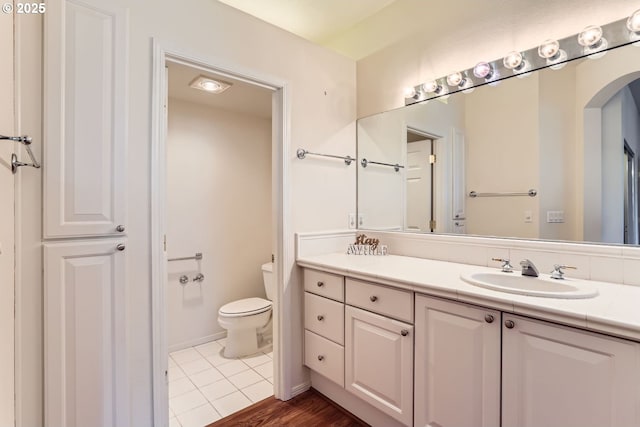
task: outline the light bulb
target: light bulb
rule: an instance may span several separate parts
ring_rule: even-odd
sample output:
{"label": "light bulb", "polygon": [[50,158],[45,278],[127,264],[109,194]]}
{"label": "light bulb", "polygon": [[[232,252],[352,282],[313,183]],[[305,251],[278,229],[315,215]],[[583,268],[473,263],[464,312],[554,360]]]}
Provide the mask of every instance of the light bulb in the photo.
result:
{"label": "light bulb", "polygon": [[552,58],[559,53],[560,47],[558,40],[547,40],[541,44],[538,49],[538,53],[541,58],[547,59]]}
{"label": "light bulb", "polygon": [[214,91],[220,89],[221,85],[216,82],[210,80],[206,80],[201,83],[202,90],[203,89],[207,91]]}
{"label": "light bulb", "polygon": [[493,71],[491,65],[485,62],[480,62],[474,67],[473,72],[474,76],[478,78],[484,78],[489,79],[493,76]]}
{"label": "light bulb", "polygon": [[415,97],[416,93],[416,91],[414,87],[405,87],[403,93],[404,91],[404,97],[407,98],[411,98]]}
{"label": "light bulb", "polygon": [[601,27],[597,26],[587,26],[578,36],[578,43],[584,47],[588,47],[593,46],[599,43],[602,39],[602,35],[603,35]]}
{"label": "light bulb", "polygon": [[633,43],[634,46],[640,46],[640,10],[637,10],[628,18],[626,24],[627,28],[630,32],[629,36],[629,40]]}
{"label": "light bulb", "polygon": [[524,62],[524,58],[520,52],[513,51],[504,56],[503,63],[506,68],[514,70],[521,66]]}
{"label": "light bulb", "polygon": [[430,93],[438,92],[441,87],[436,81],[430,81],[423,84],[422,87],[425,92]]}
{"label": "light bulb", "polygon": [[463,79],[462,74],[458,72],[448,75],[447,78],[447,84],[452,87],[459,86]]}

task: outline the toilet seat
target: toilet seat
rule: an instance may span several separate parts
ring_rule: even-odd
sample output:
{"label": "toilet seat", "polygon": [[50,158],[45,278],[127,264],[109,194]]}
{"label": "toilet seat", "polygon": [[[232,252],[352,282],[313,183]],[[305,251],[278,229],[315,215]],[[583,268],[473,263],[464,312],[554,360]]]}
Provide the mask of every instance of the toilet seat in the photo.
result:
{"label": "toilet seat", "polygon": [[264,313],[272,308],[272,302],[262,298],[252,297],[231,302],[226,304],[219,309],[219,315],[226,317],[244,317]]}

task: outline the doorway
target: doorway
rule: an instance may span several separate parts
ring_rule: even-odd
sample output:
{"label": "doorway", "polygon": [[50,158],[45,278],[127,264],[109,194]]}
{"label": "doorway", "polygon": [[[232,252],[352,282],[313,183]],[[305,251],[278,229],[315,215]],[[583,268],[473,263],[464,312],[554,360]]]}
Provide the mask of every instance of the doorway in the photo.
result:
{"label": "doorway", "polygon": [[167,182],[166,157],[167,114],[166,105],[168,85],[166,63],[180,64],[233,81],[239,81],[271,91],[272,118],[271,177],[271,252],[273,256],[273,278],[277,287],[273,301],[273,390],[276,398],[285,400],[291,397],[290,377],[286,367],[290,365],[290,355],[282,350],[289,347],[288,335],[281,332],[290,320],[288,310],[279,307],[286,307],[285,272],[294,262],[293,253],[288,242],[294,240],[290,219],[289,192],[285,184],[289,182],[288,153],[290,148],[289,133],[289,90],[286,82],[234,64],[220,63],[219,58],[204,59],[186,54],[178,50],[169,50],[154,40],[152,123],[152,216],[151,220],[152,238],[152,289],[154,409],[154,424],[166,426],[169,420],[168,389],[169,365],[167,331],[167,316],[168,256],[165,241],[167,230]]}
{"label": "doorway", "polygon": [[434,232],[436,228],[436,206],[435,181],[436,172],[435,165],[436,137],[426,132],[407,126],[406,137],[407,144],[406,151],[406,164],[405,187],[406,201],[405,226],[407,231],[422,232]]}

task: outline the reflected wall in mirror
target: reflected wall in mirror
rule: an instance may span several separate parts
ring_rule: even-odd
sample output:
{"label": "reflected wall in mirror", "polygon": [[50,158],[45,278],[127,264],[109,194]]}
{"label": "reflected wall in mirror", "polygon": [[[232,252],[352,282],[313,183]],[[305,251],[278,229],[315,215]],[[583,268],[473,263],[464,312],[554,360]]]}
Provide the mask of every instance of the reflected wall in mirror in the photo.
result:
{"label": "reflected wall in mirror", "polygon": [[[640,146],[640,49],[630,45],[610,51],[600,59],[585,58],[572,61],[560,70],[542,69],[526,76],[504,80],[494,87],[483,86],[468,94],[460,93],[359,119],[357,129],[358,159],[406,166],[397,172],[391,167],[376,165],[358,166],[358,211],[363,229],[466,234],[515,238],[636,244],[640,243],[638,174]],[[535,198],[528,195],[529,189],[537,190]],[[479,193],[479,197],[469,197],[471,191]]]}

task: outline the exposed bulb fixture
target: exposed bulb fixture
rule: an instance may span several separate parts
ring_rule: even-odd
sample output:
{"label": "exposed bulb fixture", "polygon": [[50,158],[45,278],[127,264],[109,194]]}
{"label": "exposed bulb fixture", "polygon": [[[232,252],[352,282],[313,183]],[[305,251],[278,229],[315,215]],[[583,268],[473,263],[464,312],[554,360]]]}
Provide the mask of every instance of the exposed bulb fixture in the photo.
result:
{"label": "exposed bulb fixture", "polygon": [[405,87],[404,90],[404,97],[407,98],[412,98],[416,96],[416,91],[414,87]]}
{"label": "exposed bulb fixture", "polygon": [[528,63],[522,54],[522,53],[516,51],[512,51],[505,56],[503,60],[503,64],[507,69],[511,69],[515,74],[519,74],[525,72],[528,68]]}
{"label": "exposed bulb fixture", "polygon": [[602,28],[598,26],[588,26],[578,36],[578,43],[583,47],[583,51],[589,58],[596,59],[602,57],[606,52],[608,45],[608,41],[603,36]]}
{"label": "exposed bulb fixture", "polygon": [[538,47],[538,54],[541,58],[546,59],[546,63],[550,66],[551,69],[557,70],[562,68],[566,65],[566,61],[568,57],[566,51],[560,48],[559,42],[556,40],[547,40]]}
{"label": "exposed bulb fixture", "polygon": [[632,15],[630,15],[626,22],[626,26],[630,33],[629,36],[629,40],[632,41],[634,46],[640,46],[640,10],[636,10]]}
{"label": "exposed bulb fixture", "polygon": [[446,80],[448,85],[454,87],[456,87],[460,85],[463,79],[463,75],[459,72],[455,72],[455,73],[449,75]]}

